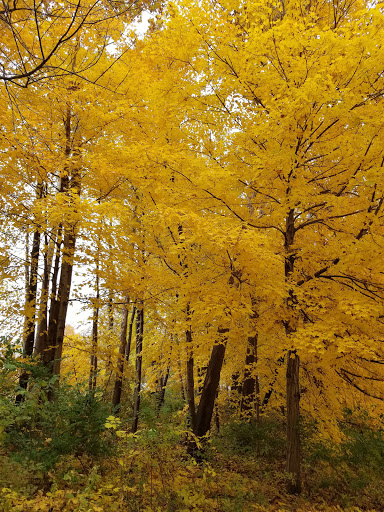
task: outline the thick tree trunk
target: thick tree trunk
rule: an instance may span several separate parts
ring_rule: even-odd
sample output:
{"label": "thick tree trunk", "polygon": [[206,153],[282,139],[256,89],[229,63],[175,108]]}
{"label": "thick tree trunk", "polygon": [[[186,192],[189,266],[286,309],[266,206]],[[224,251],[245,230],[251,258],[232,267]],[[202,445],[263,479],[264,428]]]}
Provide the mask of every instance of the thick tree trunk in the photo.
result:
{"label": "thick tree trunk", "polygon": [[120,405],[123,382],[124,370],[124,365],[126,353],[127,345],[128,319],[128,307],[129,299],[128,295],[125,299],[125,303],[123,307],[122,314],[120,332],[120,341],[118,361],[117,368],[117,372],[115,381],[113,394],[112,401],[112,405],[117,409]]}
{"label": "thick tree trunk", "polygon": [[[52,285],[52,299],[50,315],[50,324],[48,328],[48,342],[49,348],[48,355],[53,375],[60,376],[61,362],[63,347],[64,334],[72,279],[73,265],[76,241],[77,225],[77,220],[72,219],[76,211],[75,196],[80,196],[81,185],[80,180],[81,179],[79,169],[72,169],[69,164],[61,176],[60,193],[65,194],[68,200],[71,210],[66,217],[61,227],[63,234],[63,242],[62,257],[57,299],[55,299],[54,291]],[[68,103],[66,117],[64,123],[66,140],[65,157],[68,162],[71,155],[77,152],[73,148],[73,135],[71,132],[71,120],[72,116],[70,106]],[[52,391],[49,398],[54,399],[54,394]]]}
{"label": "thick tree trunk", "polygon": [[[206,435],[210,428],[214,407],[215,400],[220,380],[220,375],[224,360],[227,339],[223,339],[218,343],[214,345],[208,365],[202,389],[199,405],[196,413],[194,433],[198,438]],[[220,329],[218,333],[222,335],[228,332],[228,329]]]}
{"label": "thick tree trunk", "polygon": [[65,327],[71,286],[73,267],[73,258],[75,250],[76,235],[73,226],[68,226],[65,230],[64,238],[63,255],[60,277],[58,295],[57,324],[56,339],[53,344],[55,348],[53,367],[53,375],[60,375],[61,362]]}
{"label": "thick tree trunk", "polygon": [[134,395],[134,406],[132,427],[132,431],[134,434],[137,430],[140,405],[141,377],[142,377],[142,346],[143,340],[144,318],[144,314],[142,306],[137,310],[136,327],[136,379]]}

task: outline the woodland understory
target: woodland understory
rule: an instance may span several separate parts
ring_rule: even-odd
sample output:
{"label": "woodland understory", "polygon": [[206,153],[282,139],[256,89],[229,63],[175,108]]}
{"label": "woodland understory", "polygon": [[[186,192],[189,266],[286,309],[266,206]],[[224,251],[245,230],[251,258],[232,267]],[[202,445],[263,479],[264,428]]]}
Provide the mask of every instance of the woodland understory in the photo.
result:
{"label": "woodland understory", "polygon": [[[384,51],[384,3],[378,0],[104,0],[2,1],[0,8],[0,512],[22,512],[299,511],[384,510]],[[68,320],[71,309],[80,312],[85,323],[74,328]]]}

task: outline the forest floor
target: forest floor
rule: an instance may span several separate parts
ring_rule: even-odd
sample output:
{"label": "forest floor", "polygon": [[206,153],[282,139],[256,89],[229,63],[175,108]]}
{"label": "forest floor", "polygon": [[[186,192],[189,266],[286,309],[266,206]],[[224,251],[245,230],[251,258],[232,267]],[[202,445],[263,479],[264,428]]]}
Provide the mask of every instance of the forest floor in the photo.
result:
{"label": "forest floor", "polygon": [[[303,492],[299,497],[285,493],[286,477],[284,470],[283,437],[279,435],[281,425],[270,422],[262,432],[247,424],[233,422],[214,435],[205,448],[203,462],[199,463],[187,455],[184,442],[185,432],[159,424],[144,428],[134,435],[115,426],[108,431],[111,452],[96,458],[80,453],[63,456],[49,471],[44,470],[42,463],[27,463],[8,450],[1,453],[0,488],[0,512],[9,512],[249,512],[254,511],[355,512],[359,510],[380,512],[384,510],[384,486],[383,471],[379,466],[384,456],[381,442],[368,435],[357,437],[344,453],[333,454],[324,446],[304,447],[305,455],[303,465]],[[47,447],[52,441],[45,439]]]}

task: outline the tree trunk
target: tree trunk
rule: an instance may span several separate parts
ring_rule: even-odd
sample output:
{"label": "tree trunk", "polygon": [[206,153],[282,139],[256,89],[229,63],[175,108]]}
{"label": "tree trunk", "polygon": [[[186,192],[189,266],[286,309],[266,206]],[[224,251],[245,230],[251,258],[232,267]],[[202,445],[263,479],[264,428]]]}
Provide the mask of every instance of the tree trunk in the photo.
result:
{"label": "tree trunk", "polygon": [[[32,356],[34,347],[36,308],[37,286],[38,265],[40,241],[40,232],[36,228],[33,237],[30,259],[30,265],[29,272],[25,274],[28,279],[26,283],[25,326],[23,349],[23,356],[28,357]],[[23,371],[19,379],[19,386],[23,389],[27,389],[29,374]],[[23,399],[24,395],[18,394],[15,400],[18,405]]]}
{"label": "tree trunk", "polygon": [[61,255],[62,233],[62,226],[59,224],[56,245],[56,252],[51,284],[51,299],[49,315],[47,342],[45,349],[41,354],[42,361],[47,366],[52,366],[54,358],[54,352],[57,328],[57,314],[58,310],[57,289],[57,283],[59,274]]}
{"label": "tree trunk", "polygon": [[[205,436],[209,430],[213,413],[215,400],[219,384],[221,371],[224,360],[227,339],[225,339],[214,345],[208,365],[204,381],[200,400],[196,415],[194,433],[198,437]],[[228,329],[220,329],[219,334],[224,334],[228,332]]]}
{"label": "tree trunk", "polygon": [[289,351],[288,355],[286,381],[287,395],[287,452],[288,492],[295,494],[301,493],[300,448],[299,418],[300,412],[299,406],[300,400],[299,370],[300,364],[299,356],[293,351]]}
{"label": "tree trunk", "polygon": [[248,338],[248,344],[245,363],[244,377],[242,389],[242,395],[240,407],[240,412],[249,422],[253,419],[259,420],[259,414],[258,378],[255,374],[255,369],[257,362],[257,347],[258,335],[256,334],[253,336]]}
{"label": "tree trunk", "polygon": [[[45,232],[44,239],[45,244],[44,261],[43,278],[40,297],[40,301],[38,319],[38,324],[36,334],[34,352],[35,356],[41,356],[47,347],[48,331],[48,309],[49,291],[50,275],[53,257],[55,240],[48,241],[48,237],[47,232]],[[54,234],[52,234],[53,238]]]}
{"label": "tree trunk", "polygon": [[127,343],[126,348],[125,358],[128,364],[129,361],[131,349],[131,343],[133,331],[133,326],[136,313],[136,306],[134,305],[132,310],[130,322],[129,326]]}
{"label": "tree trunk", "polygon": [[[61,227],[64,234],[63,239],[63,244],[60,276],[57,299],[54,299],[54,295],[52,292],[52,319],[50,311],[50,325],[48,329],[48,344],[50,348],[49,353],[51,367],[53,375],[60,376],[61,362],[63,347],[64,334],[72,279],[74,255],[75,251],[77,227],[77,221],[74,217],[76,212],[75,196],[80,196],[81,186],[79,168],[70,168],[69,163],[61,177],[60,192],[66,195],[70,209]],[[68,103],[65,121],[64,122],[66,143],[65,152],[65,156],[67,163],[72,154],[79,156],[76,149],[73,149],[73,135],[71,132],[71,120],[72,116],[70,106]],[[54,393],[50,392],[50,398],[54,399]]]}
{"label": "tree trunk", "polygon": [[170,371],[170,367],[168,366],[166,373],[160,377],[159,386],[158,398],[157,403],[157,410],[158,414],[159,414],[165,400],[165,393],[167,384],[169,377]]}
{"label": "tree trunk", "polygon": [[134,406],[132,427],[132,431],[134,434],[137,430],[138,424],[138,418],[140,406],[141,377],[142,375],[142,347],[143,339],[144,317],[144,313],[141,305],[137,311],[136,326],[136,381],[134,395]]}
{"label": "tree trunk", "polygon": [[120,343],[116,377],[114,387],[112,402],[113,407],[118,408],[120,405],[123,382],[124,366],[127,344],[128,318],[128,308],[129,298],[130,297],[126,296],[125,303],[123,307],[120,331]]}
{"label": "tree trunk", "polygon": [[57,325],[56,339],[54,342],[55,351],[53,365],[53,375],[60,375],[61,362],[65,327],[71,286],[73,267],[73,258],[75,250],[75,246],[76,238],[75,231],[73,226],[68,226],[65,230],[64,238],[63,253],[58,294]]}
{"label": "tree trunk", "polygon": [[194,361],[192,349],[190,346],[192,342],[192,338],[191,327],[186,332],[186,338],[188,355],[187,366],[187,373],[186,377],[187,381],[186,384],[186,388],[188,400],[188,405],[190,418],[190,422],[191,430],[194,431],[195,429],[196,414],[195,401],[194,392],[195,394],[194,373]]}
{"label": "tree trunk", "polygon": [[[299,375],[300,361],[298,356],[295,351],[289,350],[287,358],[286,389],[287,429],[287,458],[286,467],[288,474],[287,492],[297,494],[301,492],[301,449],[299,425],[300,413],[300,386]],[[294,209],[290,209],[286,221],[285,244],[286,257],[285,258],[285,279],[288,284],[294,269],[295,256],[291,249],[294,242],[295,229],[294,222],[295,217],[294,213]],[[293,307],[296,299],[292,290],[290,290],[287,300],[287,308],[293,312]],[[295,330],[292,321],[288,320],[284,322],[287,337]]]}
{"label": "tree trunk", "polygon": [[96,295],[94,304],[93,308],[92,329],[92,343],[91,350],[90,367],[89,386],[89,390],[95,390],[97,383],[97,376],[98,360],[97,356],[98,344],[98,331],[99,309],[100,290],[99,285],[99,266],[97,260],[96,265]]}

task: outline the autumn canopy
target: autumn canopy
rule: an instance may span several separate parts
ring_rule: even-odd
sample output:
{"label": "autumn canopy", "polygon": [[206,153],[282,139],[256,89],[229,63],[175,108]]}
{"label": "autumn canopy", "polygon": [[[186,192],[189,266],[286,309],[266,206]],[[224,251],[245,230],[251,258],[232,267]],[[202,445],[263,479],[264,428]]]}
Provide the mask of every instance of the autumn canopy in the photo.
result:
{"label": "autumn canopy", "polygon": [[[258,424],[272,415],[285,424],[287,489],[296,494],[302,490],[302,419],[312,423],[319,438],[340,444],[346,436],[341,426],[346,411],[363,411],[371,429],[383,428],[384,372],[384,5],[381,1],[337,0],[178,0],[170,2],[80,1],[5,1],[0,8],[0,147],[1,155],[0,308],[3,339],[11,340],[21,365],[12,375],[17,390],[15,400],[21,407],[33,385],[27,363],[46,367],[49,383],[46,387],[47,401],[59,400],[59,377],[75,385],[83,382],[86,393],[101,393],[116,415],[133,402],[128,416],[133,433],[140,427],[143,395],[155,392],[159,411],[169,389],[182,399],[187,430],[193,433],[186,445],[192,457],[219,417]],[[89,320],[75,331],[67,326],[69,305]]]}

